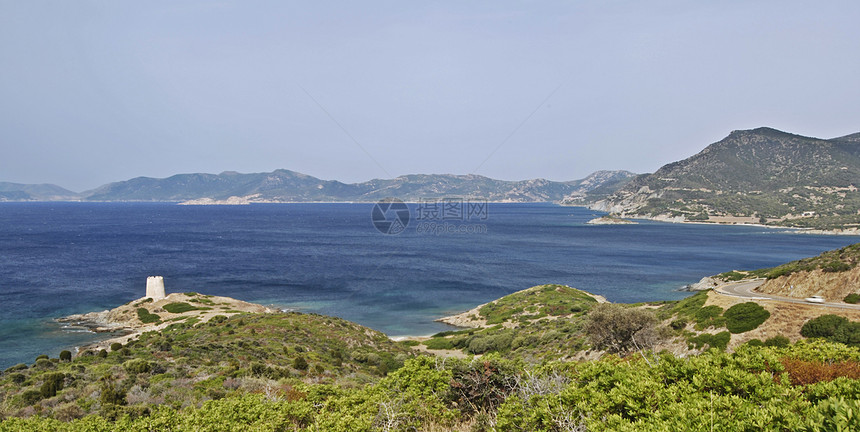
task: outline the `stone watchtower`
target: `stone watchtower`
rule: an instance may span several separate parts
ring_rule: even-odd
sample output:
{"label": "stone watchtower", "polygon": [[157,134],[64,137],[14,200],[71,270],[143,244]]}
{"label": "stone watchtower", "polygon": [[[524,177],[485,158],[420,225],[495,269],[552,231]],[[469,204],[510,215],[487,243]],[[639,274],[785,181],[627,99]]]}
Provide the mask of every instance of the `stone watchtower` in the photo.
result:
{"label": "stone watchtower", "polygon": [[146,290],[146,294],[145,298],[151,298],[156,301],[165,298],[166,296],[163,278],[162,276],[149,276],[147,279]]}

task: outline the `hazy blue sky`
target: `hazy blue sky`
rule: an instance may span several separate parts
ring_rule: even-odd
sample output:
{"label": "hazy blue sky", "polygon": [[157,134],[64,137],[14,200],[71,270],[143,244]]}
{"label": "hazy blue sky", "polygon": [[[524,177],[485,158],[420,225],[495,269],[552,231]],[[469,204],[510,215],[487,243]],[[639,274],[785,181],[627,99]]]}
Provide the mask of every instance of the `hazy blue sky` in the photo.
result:
{"label": "hazy blue sky", "polygon": [[503,179],[547,178],[555,180],[577,179],[597,169],[655,170],[662,164],[690,156],[733,130],[767,126],[801,134],[827,138],[860,132],[860,2],[852,1],[532,1],[442,2],[390,1],[332,2],[22,1],[0,0],[0,181],[56,183],[77,191],[136,176],[162,177],[181,172],[266,171],[283,167],[324,178],[353,182],[412,173],[475,173]]}

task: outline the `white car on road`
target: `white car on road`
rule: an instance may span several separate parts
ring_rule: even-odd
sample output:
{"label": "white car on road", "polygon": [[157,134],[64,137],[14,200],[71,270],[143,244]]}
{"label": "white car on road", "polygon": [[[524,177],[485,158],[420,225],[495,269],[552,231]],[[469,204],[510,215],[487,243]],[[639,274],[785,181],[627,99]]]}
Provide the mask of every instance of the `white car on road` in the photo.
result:
{"label": "white car on road", "polygon": [[804,301],[811,303],[824,303],[824,298],[816,295],[817,296],[812,296],[804,299],[806,300]]}

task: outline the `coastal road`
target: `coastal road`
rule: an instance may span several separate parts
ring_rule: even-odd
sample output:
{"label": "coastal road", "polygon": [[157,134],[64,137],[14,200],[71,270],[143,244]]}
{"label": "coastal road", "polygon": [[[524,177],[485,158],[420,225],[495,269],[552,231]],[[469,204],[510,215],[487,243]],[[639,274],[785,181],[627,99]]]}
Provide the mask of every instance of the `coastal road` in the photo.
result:
{"label": "coastal road", "polygon": [[714,291],[718,294],[755,300],[769,300],[789,303],[793,303],[832,308],[849,309],[860,310],[860,304],[850,304],[838,302],[812,303],[808,302],[803,299],[794,298],[761,293],[753,290],[765,282],[765,279],[755,279],[751,280],[730,283],[717,287]]}

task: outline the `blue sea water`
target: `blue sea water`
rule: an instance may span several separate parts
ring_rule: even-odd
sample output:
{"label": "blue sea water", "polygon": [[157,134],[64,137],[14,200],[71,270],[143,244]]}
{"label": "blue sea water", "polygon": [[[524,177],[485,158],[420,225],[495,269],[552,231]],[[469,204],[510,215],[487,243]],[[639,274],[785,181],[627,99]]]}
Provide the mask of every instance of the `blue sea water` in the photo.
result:
{"label": "blue sea water", "polygon": [[181,206],[163,203],[0,203],[0,369],[19,362],[31,362],[38,353],[54,356],[61,350],[93,341],[99,335],[63,330],[51,318],[115,307],[144,295],[146,276],[164,275],[168,293],[193,291],[345,318],[395,336],[429,334],[448,328],[433,319],[467,309],[518,290],[542,283],[561,283],[600,294],[615,302],[678,299],[688,294],[676,290],[705,276],[729,270],[772,266],[860,241],[859,237],[804,235],[763,228],[643,222],[637,225],[589,226],[584,223],[600,214],[586,209],[543,204],[490,204],[483,217],[443,222],[469,233],[418,233],[417,208],[407,229],[398,235],[381,234],[371,221],[372,204],[264,204],[244,206]]}

